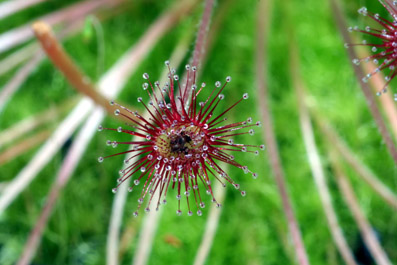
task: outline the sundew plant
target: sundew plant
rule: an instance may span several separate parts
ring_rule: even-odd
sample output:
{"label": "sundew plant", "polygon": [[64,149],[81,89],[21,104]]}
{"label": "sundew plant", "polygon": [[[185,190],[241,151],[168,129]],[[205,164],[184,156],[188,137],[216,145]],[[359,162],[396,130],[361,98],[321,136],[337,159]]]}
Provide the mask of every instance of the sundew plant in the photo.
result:
{"label": "sundew plant", "polygon": [[298,1],[176,0],[154,1],[109,0],[59,1],[37,0],[0,0],[0,264],[257,264],[397,264],[397,85],[396,81],[397,27],[397,3],[390,0],[370,1],[316,0]]}
{"label": "sundew plant", "polygon": [[[258,155],[258,150],[252,151],[247,148],[265,149],[264,145],[257,146],[246,144],[234,143],[233,136],[247,134],[254,135],[254,127],[262,125],[259,121],[253,124],[251,116],[244,121],[225,124],[228,119],[224,116],[243,100],[250,98],[246,92],[238,101],[218,115],[214,115],[217,106],[226,96],[221,93],[232,78],[227,76],[224,84],[217,80],[210,95],[204,102],[197,99],[200,93],[207,85],[203,83],[198,87],[196,81],[197,66],[186,65],[187,75],[183,90],[179,81],[179,77],[170,66],[170,62],[166,60],[165,64],[168,68],[168,80],[161,89],[159,81],[151,82],[148,73],[143,73],[143,78],[149,81],[143,84],[143,89],[147,91],[150,100],[147,106],[141,97],[137,99],[149,114],[147,119],[137,111],[133,112],[125,107],[111,101],[112,105],[116,104],[121,109],[116,109],[114,114],[123,116],[132,123],[128,126],[137,131],[120,127],[116,129],[99,127],[98,131],[111,130],[139,137],[141,141],[121,142],[108,140],[106,145],[116,147],[120,144],[132,145],[130,150],[105,157],[99,157],[98,160],[101,164],[105,159],[117,155],[132,154],[123,162],[129,166],[119,171],[118,186],[112,190],[115,194],[122,183],[137,174],[132,186],[137,186],[144,181],[138,208],[144,201],[146,195],[150,193],[150,198],[145,211],[150,212],[150,204],[157,191],[158,195],[156,210],[159,210],[160,203],[167,204],[166,195],[170,186],[178,191],[176,197],[179,202],[185,194],[188,208],[188,216],[194,215],[190,208],[189,197],[191,193],[197,209],[197,215],[202,216],[201,208],[205,207],[198,184],[203,184],[207,194],[212,196],[212,201],[218,208],[222,205],[216,201],[210,179],[218,180],[225,188],[227,182],[233,185],[244,197],[247,193],[220,167],[219,162],[223,162],[239,168],[257,178],[259,174],[251,172],[248,167],[235,162],[234,156],[225,152],[249,152]],[[180,201],[176,214],[181,215]],[[129,186],[128,190],[132,192],[135,188]],[[138,210],[132,214],[138,217]],[[161,95],[156,97],[156,91]],[[250,128],[244,132],[239,131]],[[168,104],[165,98],[169,98]]]}

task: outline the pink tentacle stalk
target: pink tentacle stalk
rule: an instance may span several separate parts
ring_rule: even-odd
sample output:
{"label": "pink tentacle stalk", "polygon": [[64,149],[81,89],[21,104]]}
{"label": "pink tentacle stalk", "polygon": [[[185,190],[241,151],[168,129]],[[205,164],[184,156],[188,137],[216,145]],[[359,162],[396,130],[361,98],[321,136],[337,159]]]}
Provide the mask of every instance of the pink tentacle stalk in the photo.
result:
{"label": "pink tentacle stalk", "polygon": [[[144,104],[142,98],[138,98],[138,102],[144,105],[150,116],[147,120],[137,112],[133,112],[116,103],[110,102],[120,108],[115,111],[115,115],[121,115],[128,119],[133,130],[120,127],[116,129],[99,127],[99,131],[109,130],[141,137],[143,141],[127,142],[108,141],[107,144],[116,147],[120,144],[134,145],[134,149],[103,157],[99,157],[98,161],[102,162],[107,158],[131,152],[132,156],[124,161],[128,165],[132,157],[141,157],[119,173],[118,186],[112,190],[117,193],[117,188],[130,177],[134,177],[133,186],[128,189],[133,192],[142,182],[141,194],[138,200],[138,209],[134,212],[134,216],[138,216],[138,211],[146,197],[150,197],[145,211],[148,212],[154,193],[158,192],[160,196],[156,204],[157,211],[161,203],[165,204],[167,191],[171,188],[177,190],[178,209],[177,214],[182,215],[180,204],[183,194],[186,198],[189,216],[193,215],[192,208],[189,198],[193,197],[192,201],[197,208],[197,215],[202,215],[201,208],[205,207],[198,185],[203,185],[207,194],[212,197],[212,202],[220,207],[214,196],[210,180],[214,178],[225,186],[227,182],[233,185],[244,197],[247,193],[240,189],[240,185],[233,180],[217,163],[224,162],[241,169],[246,173],[251,173],[254,179],[259,175],[249,170],[247,166],[242,165],[234,160],[234,156],[226,152],[247,152],[258,155],[260,151],[251,149],[265,149],[264,145],[250,145],[234,143],[232,136],[247,134],[253,135],[254,131],[251,127],[261,126],[260,122],[252,123],[252,117],[245,121],[222,125],[227,119],[223,117],[244,99],[248,99],[247,92],[234,104],[219,115],[214,116],[214,112],[225,96],[221,93],[230,81],[230,77],[226,77],[226,82],[222,85],[220,81],[215,82],[215,87],[209,97],[203,102],[197,103],[198,96],[207,84],[203,83],[198,87],[195,79],[196,67],[185,66],[189,74],[193,79],[189,101],[192,103],[187,106],[182,92],[175,69],[171,69],[168,61],[164,62],[169,69],[168,80],[162,88],[158,81],[152,83],[147,73],[143,73],[143,78],[148,81],[142,85],[150,97],[149,106]],[[251,128],[246,132],[234,132],[246,128]],[[160,90],[160,96],[156,97],[156,90]],[[179,104],[184,108],[178,108]]]}

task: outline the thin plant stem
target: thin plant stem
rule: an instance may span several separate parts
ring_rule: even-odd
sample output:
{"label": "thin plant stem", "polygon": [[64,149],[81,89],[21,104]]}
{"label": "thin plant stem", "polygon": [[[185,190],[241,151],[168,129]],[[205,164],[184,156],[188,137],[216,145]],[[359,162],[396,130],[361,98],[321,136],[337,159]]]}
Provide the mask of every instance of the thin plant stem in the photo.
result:
{"label": "thin plant stem", "polygon": [[[217,206],[212,205],[209,212],[206,223],[202,240],[197,250],[195,258],[192,264],[196,265],[205,264],[208,256],[211,250],[215,236],[219,223],[220,218],[222,210],[215,207]],[[205,45],[204,45],[202,58],[200,63],[202,67],[207,58],[208,52],[220,27],[221,23],[223,22],[226,15],[228,9],[231,7],[232,1],[225,1],[222,5],[218,7],[217,11],[217,15],[214,20],[211,30],[209,30],[207,40]],[[225,199],[226,195],[226,189],[222,187],[220,183],[217,182],[215,188],[215,194],[217,194],[218,201],[221,205]],[[225,167],[226,171],[228,167],[228,164],[224,164],[220,167]],[[200,76],[201,67],[198,72],[198,76]],[[211,12],[208,9],[207,12]]]}
{"label": "thin plant stem", "polygon": [[[145,216],[144,225],[139,237],[138,244],[138,248],[136,249],[132,264],[136,265],[140,265],[147,264],[148,258],[149,258],[150,250],[152,247],[154,235],[153,231],[155,231],[159,221],[162,213],[162,208],[160,211],[154,214],[152,213]],[[202,62],[205,58],[210,45],[210,40],[204,41],[207,37],[202,35],[201,36],[204,47],[197,45],[194,48],[200,48],[202,52],[192,52],[195,54],[200,54],[199,63],[202,67]],[[185,50],[177,47],[174,53],[171,57],[171,61],[174,66],[179,64],[183,58],[181,51]],[[208,27],[207,22],[207,23],[203,23],[203,20],[209,21],[209,17],[211,13],[210,9],[207,1],[204,13],[207,12],[207,14],[203,14],[202,22],[200,26],[200,31],[204,26]],[[204,33],[204,34],[217,32],[218,27],[214,27],[210,32],[208,28]],[[223,19],[223,11],[220,16],[217,16],[216,25]],[[166,79],[166,75],[168,72],[167,70],[163,75],[163,83]],[[200,77],[200,68],[197,72],[196,78]],[[185,43],[181,42],[180,45],[186,46],[187,42]],[[199,256],[205,256],[209,253],[203,253]],[[157,198],[153,198],[153,202],[157,200]],[[196,40],[196,45],[200,41]],[[200,33],[197,37],[199,38]],[[200,245],[200,250],[202,247]]]}
{"label": "thin plant stem", "polygon": [[30,183],[47,163],[52,159],[55,154],[62,146],[88,114],[93,105],[91,101],[87,99],[83,99],[71,112],[56,129],[55,131],[39,150],[38,150],[34,156],[10,182],[0,196],[0,215],[13,201]]}
{"label": "thin plant stem", "polygon": [[[152,232],[156,230],[162,211],[161,207],[158,213],[153,214],[151,213],[146,215],[143,222],[143,227],[138,240],[137,249],[136,249],[132,264],[136,265],[143,264],[147,264],[152,246],[155,233]],[[205,44],[202,55],[201,62],[201,66],[205,59],[210,46],[211,46],[211,36],[214,36],[219,28],[219,23],[223,20],[225,11],[224,13],[225,8],[230,6],[225,2],[220,9],[221,12],[219,12],[214,22],[214,24],[209,31],[209,37]],[[170,59],[174,67],[178,68],[177,66],[181,63],[188,45],[188,40],[190,40],[190,32],[178,45],[175,49]],[[125,242],[124,238],[131,238],[131,234],[136,232],[130,228],[123,234],[121,242]],[[162,79],[160,83],[164,83],[167,79],[168,70],[164,70],[166,71],[162,75]],[[201,68],[197,70],[196,79],[200,76]],[[124,253],[125,251],[123,247],[120,247],[120,254]],[[154,196],[153,201],[158,200]]]}
{"label": "thin plant stem", "polygon": [[27,152],[32,148],[36,146],[42,142],[50,136],[50,131],[48,130],[44,130],[40,132],[35,134],[24,140],[12,146],[0,153],[0,166],[4,165],[6,163]]}
{"label": "thin plant stem", "polygon": [[[388,119],[389,123],[394,135],[394,138],[397,139],[397,106],[393,98],[391,93],[382,93],[382,95],[378,97],[380,104],[383,109],[384,113]],[[374,93],[376,93],[380,91],[384,88],[385,82],[384,76],[382,72],[378,72],[378,73],[372,76],[369,80],[369,82],[372,88]],[[371,60],[367,63],[363,64],[364,72],[371,73],[375,71],[377,67]],[[369,56],[368,48],[357,46],[357,53],[359,58],[365,58]],[[355,43],[359,43],[359,40],[355,41],[354,39]]]}
{"label": "thin plant stem", "polygon": [[205,44],[203,50],[204,50],[202,58],[200,63],[201,67],[197,70],[197,74],[199,77],[203,68],[203,67],[208,59],[208,51],[212,46],[218,35],[218,33],[226,16],[228,11],[232,6],[234,4],[232,0],[224,0],[221,5],[217,6],[217,10],[216,15],[212,23],[211,22],[211,27],[209,30],[208,35],[206,38]]}
{"label": "thin plant stem", "polygon": [[76,98],[71,100],[69,99],[55,107],[53,106],[42,112],[34,115],[23,120],[6,129],[2,130],[0,133],[0,150],[4,146],[25,135],[26,134],[31,132],[40,126],[43,126],[50,121],[55,122],[59,116],[63,114],[72,107],[72,105],[76,103]]}
{"label": "thin plant stem", "polygon": [[[357,56],[353,48],[354,47],[349,46],[347,50],[353,69],[358,80],[363,93],[366,99],[367,104],[375,122],[390,154],[394,160],[395,163],[397,163],[397,149],[395,144],[389,132],[377,105],[374,94],[371,89],[368,83],[363,82],[362,79],[365,75],[361,67],[355,66],[352,62],[353,59],[358,57]],[[347,28],[345,20],[339,5],[338,0],[330,0],[332,10],[332,14],[334,15],[337,26],[342,35],[343,38],[346,43],[352,43],[350,36],[346,29]]]}
{"label": "thin plant stem", "polygon": [[[62,122],[51,136],[30,161],[7,186],[0,198],[0,216],[9,205],[30,183],[37,175],[42,168],[49,162],[64,143],[92,110],[95,106],[91,100],[83,98],[71,112]],[[158,25],[148,32],[141,40],[138,45],[132,47],[124,56],[119,59],[118,63],[114,66],[100,79],[98,87],[104,96],[111,97],[114,92],[119,90],[125,85],[130,74],[137,66],[135,62],[139,62],[144,57],[147,47],[152,47],[153,43],[153,39],[157,39],[157,34],[163,34],[164,28],[170,28],[169,23],[177,20],[177,13],[172,13],[174,17],[162,22],[166,22],[162,25]],[[184,13],[184,9],[175,11]]]}
{"label": "thin plant stem", "polygon": [[328,142],[333,143],[333,146],[341,157],[357,172],[358,176],[362,178],[376,194],[388,204],[395,209],[397,209],[397,195],[384,184],[363,162],[359,160],[353,152],[326,120],[324,117],[320,117],[316,110],[312,108],[311,110],[311,114],[319,127],[322,133],[327,139]]}
{"label": "thin plant stem", "polygon": [[[43,22],[35,22],[32,27],[34,32],[42,47],[52,62],[63,74],[72,86],[75,88],[81,93],[89,97],[98,105],[105,109],[108,113],[113,114],[117,107],[109,105],[109,100],[96,91],[97,89],[88,76],[81,72],[57,40],[54,35],[49,25]],[[120,114],[118,117],[122,117]]]}
{"label": "thin plant stem", "polygon": [[[51,189],[49,199],[42,212],[37,223],[33,229],[25,246],[23,254],[18,264],[21,265],[30,263],[40,242],[42,233],[47,223],[56,201],[59,196],[60,192],[69,180],[82,156],[89,142],[95,133],[99,123],[104,119],[104,113],[101,108],[97,107],[87,121],[73,143],[58,173],[56,181]],[[115,69],[122,71],[122,68],[128,68],[129,72],[124,72],[124,79],[126,79],[133,73],[137,66],[144,57],[144,54],[135,54],[141,52],[148,53],[153,45],[155,44],[164,33],[165,30],[170,28],[172,24],[167,26],[163,26],[163,31],[159,31],[157,35],[151,36],[150,43],[142,41],[120,59],[109,73],[115,73]],[[103,90],[107,90],[110,97],[116,97],[123,86],[114,85],[112,91],[110,92],[108,87],[103,86],[105,80],[109,83],[109,79],[103,78],[99,86]],[[146,50],[142,50],[139,45],[143,44],[151,44],[146,46]],[[125,84],[125,80],[113,80],[113,82],[120,82]],[[141,60],[133,60],[139,57]],[[142,38],[145,39],[146,35]],[[131,60],[126,60],[128,58]]]}
{"label": "thin plant stem", "polygon": [[335,174],[338,185],[349,208],[358,226],[364,241],[368,249],[375,261],[379,265],[392,265],[386,253],[381,246],[377,238],[374,230],[370,224],[361,210],[359,204],[355,195],[353,189],[350,184],[335,153],[331,153],[332,164]]}
{"label": "thin plant stem", "polygon": [[46,1],[48,0],[9,0],[1,3],[0,4],[0,19],[3,19],[9,16],[22,10]]}
{"label": "thin plant stem", "polygon": [[[205,264],[207,258],[210,252],[215,236],[219,222],[221,216],[222,210],[221,208],[217,208],[215,204],[212,204],[208,215],[206,225],[204,229],[204,232],[202,240],[197,250],[195,258],[193,262],[194,265],[201,265]],[[222,204],[225,198],[226,194],[226,189],[222,186],[220,182],[216,182],[215,189],[215,194],[217,194],[217,198],[218,202]],[[224,169],[227,169],[226,165]]]}
{"label": "thin plant stem", "polygon": [[37,67],[44,57],[44,54],[41,52],[39,52],[32,57],[26,64],[19,69],[18,70],[11,80],[4,86],[0,92],[0,113],[2,112],[6,105],[6,104],[18,89],[32,72],[33,70],[37,68]]}
{"label": "thin plant stem", "polygon": [[[148,214],[143,222],[144,223],[144,227],[140,234],[138,241],[138,248],[136,249],[133,261],[133,264],[146,264],[149,257],[150,252],[150,248],[152,248],[154,234],[152,231],[156,229],[159,221],[160,220],[158,216],[162,214],[162,210],[161,208],[159,213],[158,211],[155,215],[151,214]],[[212,39],[211,36],[215,36],[219,28],[219,25],[225,16],[225,12],[226,8],[230,7],[229,2],[225,2],[220,8],[217,16],[211,28],[208,33],[209,36],[207,41],[205,43],[201,57],[201,66],[203,66],[203,62],[206,58],[207,52],[212,43]],[[171,56],[171,61],[174,66],[179,64],[183,58],[182,57],[181,48],[176,48],[175,52],[178,52]],[[197,70],[196,79],[200,76],[201,68]],[[124,234],[122,238],[131,238],[131,235]],[[169,71],[165,71],[162,82],[166,81],[165,76]],[[129,234],[136,232],[130,228],[127,232]],[[188,43],[179,43],[185,46]],[[156,201],[155,197],[152,201]],[[152,219],[156,219],[155,223]],[[175,54],[177,56],[174,60]],[[179,49],[179,56],[178,54]]]}
{"label": "thin plant stem", "polygon": [[[155,212],[151,211],[151,212],[145,214],[145,218],[144,219],[142,228],[140,230],[140,236],[138,240],[138,247],[133,258],[132,264],[137,265],[147,264],[152,247],[154,237],[157,230],[158,224],[163,211],[161,207],[159,210]],[[152,197],[155,201],[159,199],[159,194],[157,193]]]}
{"label": "thin plant stem", "polygon": [[311,120],[308,109],[305,103],[305,88],[299,72],[298,51],[296,47],[296,43],[293,39],[293,33],[289,32],[290,40],[289,39],[290,47],[290,71],[298,103],[299,117],[300,125],[311,171],[318,191],[332,237],[335,244],[345,263],[349,265],[357,265],[351,250],[346,240],[342,229],[340,225],[334,208],[329,190],[327,185],[324,171],[321,162],[319,153],[316,144]]}
{"label": "thin plant stem", "polygon": [[[161,206],[157,212],[152,211],[144,216],[143,226],[140,230],[140,235],[138,241],[137,248],[134,255],[133,259],[132,264],[136,265],[140,265],[147,264],[152,247],[155,234],[161,217],[163,212]],[[188,49],[192,35],[190,32],[184,36],[176,46],[172,54],[169,59],[172,63],[173,67],[178,68],[182,62],[185,56]],[[165,69],[161,75],[160,84],[163,84],[167,81],[168,69]],[[159,192],[153,195],[152,201],[159,201]],[[146,118],[149,117],[149,113],[147,111],[142,115]],[[137,141],[136,136],[131,141]],[[123,234],[122,238],[125,236]],[[152,204],[152,208],[154,207]],[[120,249],[121,252],[121,246]]]}
{"label": "thin plant stem", "polygon": [[[197,35],[195,46],[193,52],[192,65],[200,69],[205,52],[206,42],[210,24],[212,12],[214,4],[214,0],[205,0],[205,5],[201,20],[199,29]],[[189,102],[190,96],[193,91],[189,88],[193,83],[193,78],[194,77],[190,76],[186,86],[182,90],[182,95],[184,95],[184,102]],[[182,80],[186,80],[186,74]],[[186,108],[187,108],[189,104],[186,104]],[[187,90],[187,93],[184,91]]]}
{"label": "thin plant stem", "polygon": [[256,71],[258,94],[257,92],[258,106],[260,106],[259,111],[262,115],[265,139],[270,159],[270,163],[282,201],[282,206],[287,219],[289,230],[291,234],[298,262],[302,265],[307,265],[309,262],[299,227],[295,217],[286,186],[285,179],[278,148],[275,137],[270,107],[269,106],[269,97],[268,88],[265,81],[267,74],[265,52],[267,48],[267,35],[269,30],[271,2],[270,0],[263,0],[258,2],[257,41],[256,64]]}
{"label": "thin plant stem", "polygon": [[212,11],[214,4],[214,0],[206,0],[204,10],[197,35],[195,46],[193,53],[192,65],[197,67],[201,67],[202,58],[203,58],[205,51],[206,41],[210,23],[211,19]]}
{"label": "thin plant stem", "polygon": [[39,48],[39,45],[36,43],[30,43],[16,51],[4,58],[0,61],[0,76],[7,73],[13,69],[20,64],[27,61],[28,59],[32,58]]}
{"label": "thin plant stem", "polygon": [[[39,45],[35,42],[34,43],[28,44],[24,46],[18,50],[12,53],[5,58],[0,61],[0,76],[8,72],[14,68],[21,63],[28,60],[30,58],[36,53],[37,53],[39,49]],[[84,25],[85,17],[79,17],[74,20],[70,23],[64,26],[63,28],[56,32],[56,35],[59,40],[62,40],[67,38],[79,31],[82,27]],[[92,16],[102,21],[107,19],[118,14],[117,9],[112,12],[106,12],[108,13],[100,12],[95,12]],[[102,43],[99,40],[98,43]],[[96,21],[97,19],[93,20]]]}
{"label": "thin plant stem", "polygon": [[[21,67],[11,79],[3,88],[0,92],[0,114],[2,110],[3,110],[7,103],[13,95],[26,80],[32,71],[37,68],[40,63],[45,57],[42,51],[38,49],[38,45],[34,43],[23,48],[0,63],[0,72],[10,70],[15,64],[15,62],[11,60],[16,60],[16,63],[31,58],[25,65]],[[74,33],[83,26],[83,20],[81,19],[72,23],[59,32],[59,38],[62,39]]]}

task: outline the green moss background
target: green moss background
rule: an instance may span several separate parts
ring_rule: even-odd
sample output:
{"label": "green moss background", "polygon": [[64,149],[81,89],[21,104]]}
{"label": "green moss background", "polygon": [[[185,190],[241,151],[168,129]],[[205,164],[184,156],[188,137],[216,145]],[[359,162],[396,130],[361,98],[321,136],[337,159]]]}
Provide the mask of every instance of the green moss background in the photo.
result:
{"label": "green moss background", "polygon": [[[302,0],[283,4],[279,0],[273,3],[267,53],[268,83],[275,130],[291,198],[311,264],[344,264],[333,243],[315,184],[309,166],[299,124],[297,102],[289,71],[289,28],[295,32],[302,77],[319,113],[328,119],[361,160],[386,184],[395,192],[397,191],[397,169],[382,140],[367,107],[332,15],[328,0]],[[107,139],[113,139],[114,133],[97,133],[90,143],[76,171],[60,197],[47,227],[33,264],[105,264],[106,238],[114,195],[111,191],[115,184],[122,161],[121,157],[110,159],[101,164],[96,161],[98,156],[110,154],[115,151],[104,144]],[[260,174],[257,180],[235,168],[229,168],[228,172],[248,194],[243,198],[232,186],[228,185],[217,232],[206,264],[293,264],[291,258],[294,254],[278,192],[268,161],[267,152],[261,152],[259,156],[236,154],[236,160]],[[255,62],[257,6],[259,1],[219,0],[214,10],[214,21],[222,7],[226,12],[210,47],[200,80],[209,86],[229,75],[233,78],[225,93],[226,97],[218,111],[232,104],[245,92],[251,97],[228,115],[230,120],[261,119],[256,101]],[[125,11],[102,22],[105,52],[99,55],[96,32],[88,40],[83,30],[65,41],[64,46],[80,67],[94,80],[98,78],[97,66],[100,56],[104,57],[103,69],[108,70],[126,50],[138,40],[156,18],[174,2],[168,1],[130,1]],[[27,188],[0,217],[0,264],[13,264],[17,261],[32,227],[36,222],[66,151],[58,153]],[[192,264],[204,232],[211,198],[205,197],[207,206],[202,216],[187,217],[185,208],[181,218],[175,214],[177,208],[176,192],[171,190],[154,241],[148,264]],[[0,114],[0,131],[29,116],[57,105],[78,94],[46,59],[31,75]],[[164,69],[164,61],[168,59],[179,39],[198,28],[202,7],[201,3],[194,11],[165,35],[144,60],[127,84],[118,99],[135,106],[137,97],[147,98],[142,88],[142,73],[147,72],[156,79]],[[382,245],[393,263],[397,263],[397,213],[376,195],[352,170],[347,170],[363,211],[380,236]],[[357,248],[359,232],[338,188],[328,161],[326,139],[315,126],[316,136],[334,205],[348,242],[353,249]],[[0,34],[68,4],[73,1],[48,1],[38,6],[21,12],[0,21]],[[130,264],[137,247],[137,239],[141,231],[143,210],[138,219],[131,216],[137,205],[138,194],[132,192],[128,197],[121,233],[128,228],[135,231],[121,264]],[[343,6],[349,25],[365,26],[367,21],[355,11],[362,5],[387,17],[385,10],[378,2],[368,1],[348,1]],[[14,160],[0,167],[0,182],[10,181],[30,160],[39,146]],[[255,136],[238,136],[234,142],[264,144],[262,130],[258,127]],[[108,116],[102,125],[116,128],[121,123]],[[16,70],[0,77],[0,86],[4,85],[15,74]],[[188,60],[195,44],[192,40],[184,62]],[[55,127],[60,117],[46,125],[50,129]],[[6,57],[10,53],[0,54],[0,60]],[[126,147],[117,147],[120,152]],[[170,243],[170,238],[174,239],[176,243]]]}

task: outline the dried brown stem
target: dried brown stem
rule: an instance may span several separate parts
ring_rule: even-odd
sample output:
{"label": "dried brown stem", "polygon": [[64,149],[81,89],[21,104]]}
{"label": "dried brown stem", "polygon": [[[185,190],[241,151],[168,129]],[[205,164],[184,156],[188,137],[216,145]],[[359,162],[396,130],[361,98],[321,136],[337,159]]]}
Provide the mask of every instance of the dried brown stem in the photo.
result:
{"label": "dried brown stem", "polygon": [[[378,127],[380,133],[387,147],[390,154],[397,164],[397,149],[395,144],[389,132],[377,105],[374,94],[368,84],[363,82],[362,79],[365,75],[361,67],[357,67],[352,63],[353,68],[361,87],[370,111]],[[338,3],[337,0],[329,0],[332,8],[332,13],[335,17],[336,23],[341,33],[343,38],[346,43],[353,43],[346,29],[347,28],[345,20]],[[357,56],[352,46],[347,49],[349,57],[351,61],[357,57]]]}
{"label": "dried brown stem", "polygon": [[[5,71],[11,70],[14,66],[20,62],[32,57],[25,65],[21,67],[0,92],[0,113],[5,106],[7,102],[25,81],[33,70],[36,69],[44,57],[44,55],[38,48],[37,44],[32,44],[25,47],[13,54],[5,60],[0,63],[0,72]],[[63,38],[77,31],[83,24],[83,20],[81,19],[72,23],[65,28],[59,33],[59,37]]]}
{"label": "dried brown stem", "polygon": [[30,247],[25,247],[24,251],[20,259],[16,265],[26,265],[30,264],[31,260],[33,257],[38,245],[41,238],[41,234],[46,225],[46,222],[50,215],[58,197],[59,192],[61,188],[57,182],[55,182],[52,187],[45,206],[39,218],[36,223],[34,230],[31,232],[27,246]]}
{"label": "dried brown stem", "polygon": [[[42,47],[52,62],[63,74],[73,87],[77,89],[81,93],[89,97],[98,105],[104,108],[108,113],[113,114],[117,107],[109,105],[109,100],[97,92],[95,85],[91,81],[88,76],[81,72],[57,40],[52,31],[49,25],[43,22],[35,22],[32,27],[34,32]],[[118,117],[124,121],[128,121],[120,115]]]}
{"label": "dried brown stem", "polygon": [[324,171],[321,162],[319,153],[316,144],[312,125],[308,109],[305,103],[305,88],[299,72],[300,71],[298,51],[296,47],[296,43],[293,39],[293,33],[289,32],[290,40],[289,39],[290,47],[290,71],[298,102],[299,116],[300,124],[305,146],[308,156],[309,163],[311,170],[321,201],[332,237],[338,250],[346,264],[351,265],[357,265],[351,250],[349,247],[339,223],[335,210],[333,206],[331,196],[327,185]]}
{"label": "dried brown stem", "polygon": [[286,186],[285,179],[274,131],[270,108],[269,105],[269,97],[268,88],[265,81],[267,72],[266,65],[265,51],[267,48],[267,43],[266,39],[268,31],[268,27],[267,25],[270,21],[269,17],[271,13],[270,8],[271,0],[263,0],[258,3],[257,41],[256,64],[256,72],[258,91],[258,106],[260,106],[259,112],[262,114],[265,139],[270,159],[270,163],[276,182],[280,194],[285,215],[286,215],[289,229],[295,247],[295,251],[299,264],[309,264],[309,262],[299,227],[294,214]]}
{"label": "dried brown stem", "polygon": [[333,147],[338,151],[339,155],[343,157],[345,160],[372,189],[388,204],[395,209],[397,209],[397,195],[391,190],[383,183],[379,179],[364,163],[360,161],[357,157],[331,126],[325,119],[324,117],[320,117],[315,109],[311,109],[311,113],[323,134],[327,139],[328,142],[333,143]]}
{"label": "dried brown stem", "polygon": [[335,173],[338,185],[351,212],[358,226],[364,241],[369,251],[377,264],[382,265],[392,265],[387,255],[381,246],[377,238],[373,229],[363,213],[360,208],[359,204],[352,188],[345,174],[335,153],[331,153],[332,163],[333,168]]}

